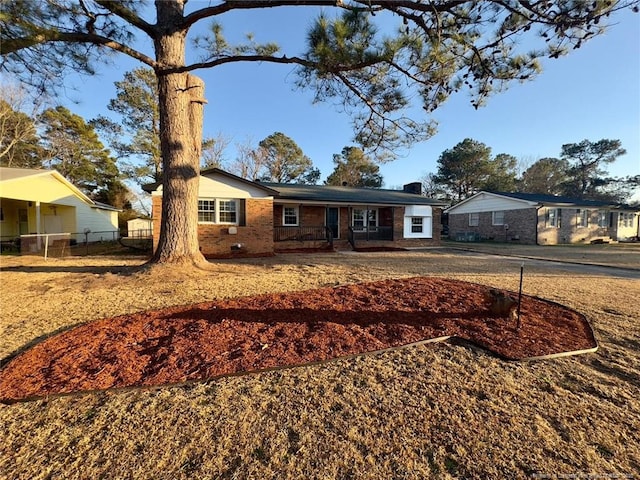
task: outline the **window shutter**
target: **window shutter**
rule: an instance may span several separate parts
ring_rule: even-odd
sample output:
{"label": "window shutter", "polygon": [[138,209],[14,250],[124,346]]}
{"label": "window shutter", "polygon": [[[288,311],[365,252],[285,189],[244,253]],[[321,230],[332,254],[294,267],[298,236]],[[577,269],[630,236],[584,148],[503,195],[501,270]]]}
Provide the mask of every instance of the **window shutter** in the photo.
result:
{"label": "window shutter", "polygon": [[239,206],[238,218],[238,222],[239,226],[246,226],[246,200],[241,198],[238,202]]}
{"label": "window shutter", "polygon": [[545,212],[545,226],[548,227],[550,226],[550,210],[548,207]]}

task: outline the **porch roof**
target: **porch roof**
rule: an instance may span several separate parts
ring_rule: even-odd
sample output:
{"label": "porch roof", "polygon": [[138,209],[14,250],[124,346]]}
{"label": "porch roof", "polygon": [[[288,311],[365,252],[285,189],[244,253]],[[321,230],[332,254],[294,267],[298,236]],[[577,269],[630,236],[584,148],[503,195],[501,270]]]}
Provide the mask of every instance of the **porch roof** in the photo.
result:
{"label": "porch roof", "polygon": [[419,195],[405,192],[401,190],[394,190],[321,185],[288,184],[261,182],[265,186],[279,193],[274,199],[276,203],[280,200],[285,201],[295,201],[315,203],[336,204],[381,205],[419,205],[444,206],[446,203]]}
{"label": "porch roof", "polygon": [[[43,191],[33,187],[31,181],[40,177],[45,178],[53,179],[60,183],[81,201],[95,209],[120,212],[121,209],[99,202],[95,201],[90,198],[61,174],[57,170],[39,169],[31,169],[7,167],[0,167],[0,186],[2,190],[0,193],[0,197],[21,201],[41,201],[44,203],[56,204],[56,201],[47,200],[43,195]],[[7,194],[10,185],[14,195]],[[16,187],[21,181],[24,185],[21,187]],[[18,196],[14,193],[19,192]]]}

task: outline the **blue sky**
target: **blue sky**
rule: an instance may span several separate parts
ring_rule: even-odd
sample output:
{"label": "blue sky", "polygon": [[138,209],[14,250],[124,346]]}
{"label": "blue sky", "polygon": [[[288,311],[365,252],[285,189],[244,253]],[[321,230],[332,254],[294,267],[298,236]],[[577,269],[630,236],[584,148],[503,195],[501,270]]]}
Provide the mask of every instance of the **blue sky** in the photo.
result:
{"label": "blue sky", "polygon": [[[628,153],[608,168],[613,176],[640,175],[640,16],[629,11],[614,15],[608,32],[558,60],[543,60],[543,73],[532,81],[522,84],[514,83],[507,91],[490,97],[486,106],[476,110],[471,107],[468,95],[463,92],[451,97],[432,117],[439,122],[438,133],[426,142],[416,145],[399,159],[381,166],[385,188],[394,188],[436,171],[439,154],[466,138],[473,138],[491,147],[493,154],[507,153],[532,164],[537,158],[559,156],[562,144],[584,140],[620,139]],[[213,137],[219,132],[233,139],[226,156],[231,160],[235,156],[234,143],[251,139],[255,144],[273,132],[279,131],[294,139],[326,178],[333,170],[332,156],[353,141],[349,117],[330,104],[312,104],[312,92],[295,89],[296,77],[290,65],[253,64],[230,64],[214,69],[194,72],[205,80],[208,103],[205,109],[204,135]],[[304,48],[305,32],[318,10],[302,8],[291,8],[229,14],[221,20],[229,39],[240,39],[246,33],[253,32],[258,42],[277,41],[288,55],[300,54]],[[115,95],[114,81],[120,80],[126,71],[140,65],[120,54],[110,66],[101,68],[98,77],[69,77],[69,85],[76,85],[76,90],[69,89],[56,100],[87,119],[103,114],[112,116],[105,106]],[[192,8],[210,3],[193,1]]]}

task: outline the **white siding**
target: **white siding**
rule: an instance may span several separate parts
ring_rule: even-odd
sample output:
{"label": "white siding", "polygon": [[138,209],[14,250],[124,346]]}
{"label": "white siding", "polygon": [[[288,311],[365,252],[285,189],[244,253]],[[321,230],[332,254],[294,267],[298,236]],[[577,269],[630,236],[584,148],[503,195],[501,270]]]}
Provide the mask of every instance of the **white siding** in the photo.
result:
{"label": "white siding", "polygon": [[[27,176],[2,183],[0,194],[1,198],[9,198],[34,203],[29,209],[30,220],[36,221],[35,202],[40,202],[41,212],[40,231],[44,233],[44,215],[59,215],[63,217],[62,226],[65,233],[82,233],[86,227],[93,232],[118,232],[118,216],[116,211],[104,210],[88,204],[72,187],[50,174]],[[105,240],[113,238],[113,233],[101,235]],[[77,241],[84,241],[84,235],[77,235]],[[36,225],[30,226],[30,231],[36,231]],[[101,240],[99,235],[97,240]]]}
{"label": "white siding", "polygon": [[133,219],[127,221],[127,227],[129,231],[142,230],[151,230],[153,225],[152,220],[148,219],[137,218]]}
{"label": "white siding", "polygon": [[266,198],[271,196],[267,192],[259,188],[243,182],[237,181],[231,178],[221,175],[212,174],[211,176],[201,176],[199,187],[199,198]]}
{"label": "white siding", "polygon": [[[404,218],[404,231],[403,238],[432,238],[432,234],[433,228],[432,223],[432,209],[430,206],[420,205],[410,205],[405,207]],[[412,218],[422,218],[422,232],[412,232]]]}
{"label": "white siding", "polygon": [[77,236],[77,241],[84,241],[85,237],[82,233],[86,228],[92,232],[89,236],[89,241],[112,240],[119,238],[118,231],[118,216],[117,212],[98,209],[90,207],[86,205],[79,205],[76,210],[77,232],[82,234]]}
{"label": "white siding", "polygon": [[447,211],[451,214],[460,214],[480,212],[505,211],[531,208],[533,203],[515,199],[489,194],[482,193],[477,196],[459,205],[455,206]]}

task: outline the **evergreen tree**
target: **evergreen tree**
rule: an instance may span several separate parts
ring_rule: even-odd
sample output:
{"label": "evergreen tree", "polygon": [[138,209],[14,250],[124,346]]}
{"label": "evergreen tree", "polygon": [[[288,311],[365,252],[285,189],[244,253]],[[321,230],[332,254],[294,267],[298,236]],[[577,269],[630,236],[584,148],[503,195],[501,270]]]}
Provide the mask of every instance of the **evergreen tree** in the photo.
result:
{"label": "evergreen tree", "polygon": [[605,176],[607,175],[606,165],[612,163],[620,156],[625,154],[626,150],[622,148],[620,140],[603,139],[596,142],[585,140],[579,143],[562,145],[561,158],[569,163],[568,175],[569,179],[564,188],[566,195],[578,198],[598,198],[602,193],[602,187],[606,186]]}
{"label": "evergreen tree", "polygon": [[264,168],[265,172],[262,177],[262,180],[280,183],[302,183],[305,178],[312,172],[313,166],[311,159],[305,155],[300,147],[289,137],[280,132],[275,132],[261,141],[259,145],[265,159]]}
{"label": "evergreen tree", "polygon": [[350,146],[352,147],[344,147],[341,154],[334,154],[333,161],[335,165],[334,170],[328,177],[324,184],[337,186],[344,185],[355,187],[381,188],[383,179],[379,172],[379,167],[358,147]]}
{"label": "evergreen tree", "polygon": [[120,177],[114,158],[100,141],[93,127],[86,123],[83,118],[71,112],[65,107],[59,106],[55,108],[45,110],[40,117],[40,122],[43,127],[42,142],[46,156],[45,165],[49,168],[55,169],[71,182],[89,195],[106,187]]}
{"label": "evergreen tree", "polygon": [[568,179],[569,164],[567,160],[554,158],[543,158],[538,160],[530,166],[523,173],[519,183],[519,188],[522,192],[557,195],[563,195],[565,191],[564,187]]}

